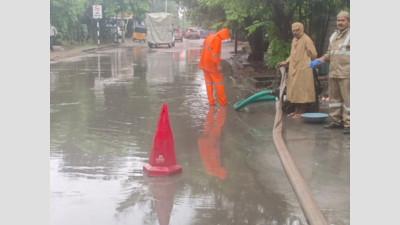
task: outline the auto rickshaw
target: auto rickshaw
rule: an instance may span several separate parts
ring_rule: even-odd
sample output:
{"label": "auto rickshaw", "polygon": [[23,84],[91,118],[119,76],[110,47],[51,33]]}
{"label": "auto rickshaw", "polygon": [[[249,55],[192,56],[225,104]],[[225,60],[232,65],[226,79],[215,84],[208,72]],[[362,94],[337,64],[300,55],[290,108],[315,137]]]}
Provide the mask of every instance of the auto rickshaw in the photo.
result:
{"label": "auto rickshaw", "polygon": [[134,30],[133,35],[133,41],[137,40],[145,42],[146,40],[146,28],[145,26],[137,25]]}

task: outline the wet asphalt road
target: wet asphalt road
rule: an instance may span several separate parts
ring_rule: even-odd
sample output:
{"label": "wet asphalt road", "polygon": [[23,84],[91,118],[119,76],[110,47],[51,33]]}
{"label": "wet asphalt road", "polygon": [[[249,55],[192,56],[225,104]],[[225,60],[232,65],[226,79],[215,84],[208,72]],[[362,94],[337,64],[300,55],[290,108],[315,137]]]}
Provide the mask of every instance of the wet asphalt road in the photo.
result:
{"label": "wet asphalt road", "polygon": [[[174,224],[289,224],[308,224],[281,163],[272,141],[272,130],[275,114],[275,101],[255,103],[238,112],[233,109],[233,104],[250,96],[254,93],[250,86],[234,75],[228,64],[224,63],[224,79],[226,96],[231,105],[209,107],[202,71],[197,68],[199,58],[201,41],[185,41],[170,49],[150,49],[144,44],[137,44],[133,47],[112,49],[63,60],[50,65],[50,123],[51,127],[50,172],[50,224],[58,225],[69,224]],[[284,118],[284,136],[286,144],[329,224],[350,224],[350,137],[342,135],[341,130],[325,131],[320,124],[306,124],[298,120]],[[148,178],[142,174],[142,168],[148,161],[162,103],[168,104],[170,124],[174,138],[177,163],[183,168],[183,174],[163,179]]]}

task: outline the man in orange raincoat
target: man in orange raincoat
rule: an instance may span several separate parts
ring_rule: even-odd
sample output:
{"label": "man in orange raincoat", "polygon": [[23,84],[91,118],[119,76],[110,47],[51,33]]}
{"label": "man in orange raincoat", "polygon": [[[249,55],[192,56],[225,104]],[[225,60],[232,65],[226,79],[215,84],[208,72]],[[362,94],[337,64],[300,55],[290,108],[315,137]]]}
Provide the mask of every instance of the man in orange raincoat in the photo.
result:
{"label": "man in orange raincoat", "polygon": [[202,53],[198,68],[203,69],[206,84],[207,94],[209,102],[209,105],[215,105],[215,101],[213,95],[213,84],[217,93],[218,101],[220,105],[226,105],[227,103],[225,96],[224,87],[223,81],[221,73],[220,61],[221,55],[221,41],[230,38],[228,28],[224,28],[215,34],[208,35],[204,41]]}

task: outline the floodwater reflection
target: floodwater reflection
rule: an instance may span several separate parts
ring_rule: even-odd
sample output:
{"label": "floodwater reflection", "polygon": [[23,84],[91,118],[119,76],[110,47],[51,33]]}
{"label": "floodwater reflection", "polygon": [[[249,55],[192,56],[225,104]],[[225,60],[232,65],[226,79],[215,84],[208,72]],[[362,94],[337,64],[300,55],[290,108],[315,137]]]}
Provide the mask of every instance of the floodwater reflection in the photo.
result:
{"label": "floodwater reflection", "polygon": [[[109,51],[75,60],[50,64],[50,213],[50,224],[59,225],[68,224],[94,224],[99,225],[124,224],[287,224],[300,211],[287,202],[287,196],[275,190],[268,185],[264,187],[257,181],[257,173],[249,167],[247,160],[248,154],[241,146],[245,140],[254,140],[252,136],[246,136],[246,129],[237,122],[237,113],[228,106],[208,107],[203,72],[196,67],[201,54],[201,50],[188,50],[177,52],[158,52],[144,47]],[[161,106],[164,102],[168,104],[169,116],[174,139],[177,162],[183,169],[183,174],[165,179],[151,179],[142,175],[142,168],[148,161]],[[227,92],[244,92],[229,79],[224,77]]]}
{"label": "floodwater reflection", "polygon": [[221,179],[225,179],[226,175],[226,169],[221,166],[220,149],[220,145],[219,141],[221,133],[222,127],[225,121],[226,111],[226,106],[220,106],[217,110],[215,121],[214,120],[214,114],[215,106],[210,106],[208,113],[205,119],[204,131],[202,135],[198,140],[198,143],[202,159],[203,164],[208,174],[219,177]]}

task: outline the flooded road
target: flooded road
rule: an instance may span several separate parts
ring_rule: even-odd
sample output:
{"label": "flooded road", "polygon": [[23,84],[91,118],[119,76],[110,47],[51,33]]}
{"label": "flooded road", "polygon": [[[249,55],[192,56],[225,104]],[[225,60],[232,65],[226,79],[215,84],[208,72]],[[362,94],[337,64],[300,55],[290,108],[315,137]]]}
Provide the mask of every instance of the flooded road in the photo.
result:
{"label": "flooded road", "polygon": [[[230,105],[209,107],[203,74],[197,67],[201,52],[200,41],[178,43],[175,49],[150,49],[145,45],[138,47],[113,49],[64,60],[50,65],[50,132],[50,224],[58,225],[69,224],[175,224],[286,224],[290,225],[307,224],[306,220],[281,163],[272,141],[272,130],[275,114],[275,101],[258,103],[239,111],[233,110],[233,104],[252,95],[247,84],[234,77],[229,65],[225,63],[223,72],[226,96]],[[349,224],[350,210],[349,137],[343,137],[340,132],[324,131],[321,125],[304,124],[300,121],[287,120],[288,127],[283,131],[289,149],[296,149],[293,156],[314,195],[328,221],[332,224]],[[168,105],[170,123],[174,139],[177,164],[183,168],[182,174],[166,178],[149,178],[142,174],[143,167],[148,161],[161,108],[163,102]]]}

